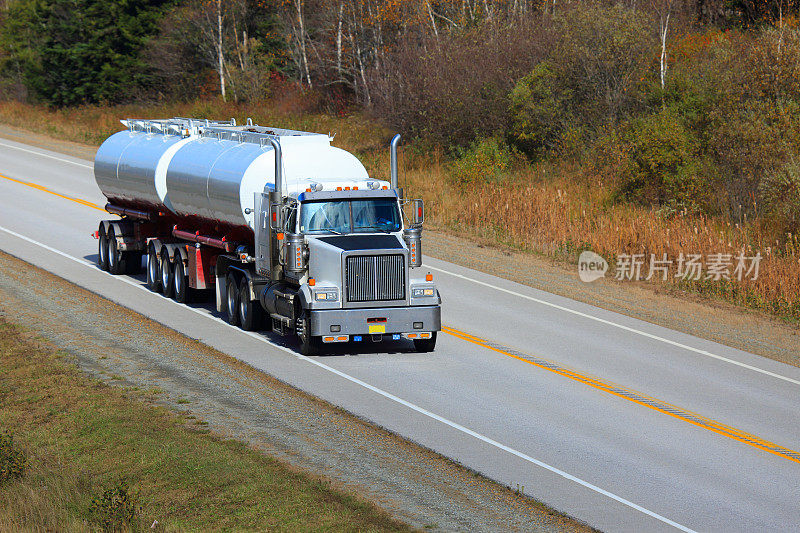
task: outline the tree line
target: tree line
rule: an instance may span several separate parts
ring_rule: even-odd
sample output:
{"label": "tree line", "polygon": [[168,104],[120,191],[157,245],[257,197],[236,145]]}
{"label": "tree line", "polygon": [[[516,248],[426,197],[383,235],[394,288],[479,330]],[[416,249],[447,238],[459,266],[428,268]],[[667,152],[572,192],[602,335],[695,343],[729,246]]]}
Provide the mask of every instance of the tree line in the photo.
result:
{"label": "tree line", "polygon": [[657,205],[667,217],[682,212],[721,214],[742,222],[757,215],[784,231],[800,231],[800,0],[116,0],[0,0],[0,96],[59,106],[216,97],[228,100],[259,102],[282,90],[315,93],[320,101],[360,107],[421,143],[445,150],[461,182],[499,178],[516,161],[574,161],[613,182],[613,201]]}

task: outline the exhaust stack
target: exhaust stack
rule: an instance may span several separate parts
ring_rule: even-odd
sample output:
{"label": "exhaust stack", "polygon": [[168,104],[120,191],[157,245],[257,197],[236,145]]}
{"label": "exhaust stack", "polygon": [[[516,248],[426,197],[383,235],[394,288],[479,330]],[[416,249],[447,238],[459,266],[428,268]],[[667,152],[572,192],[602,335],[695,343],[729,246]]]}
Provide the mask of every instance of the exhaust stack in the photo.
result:
{"label": "exhaust stack", "polygon": [[398,167],[397,148],[399,144],[401,138],[401,134],[396,134],[392,139],[390,145],[391,176],[391,187],[394,189],[398,189]]}
{"label": "exhaust stack", "polygon": [[278,139],[272,138],[270,142],[275,152],[275,192],[279,193],[282,200],[286,196],[284,188],[284,182],[282,172],[282,152],[280,143]]}

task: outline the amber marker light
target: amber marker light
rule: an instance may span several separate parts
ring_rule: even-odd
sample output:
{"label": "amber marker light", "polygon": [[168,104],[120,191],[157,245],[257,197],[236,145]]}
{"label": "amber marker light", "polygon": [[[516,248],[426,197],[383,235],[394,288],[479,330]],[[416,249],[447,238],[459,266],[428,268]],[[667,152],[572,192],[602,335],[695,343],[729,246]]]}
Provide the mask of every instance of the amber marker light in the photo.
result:
{"label": "amber marker light", "polygon": [[428,273],[425,278],[427,282],[433,281],[433,277],[432,274]]}

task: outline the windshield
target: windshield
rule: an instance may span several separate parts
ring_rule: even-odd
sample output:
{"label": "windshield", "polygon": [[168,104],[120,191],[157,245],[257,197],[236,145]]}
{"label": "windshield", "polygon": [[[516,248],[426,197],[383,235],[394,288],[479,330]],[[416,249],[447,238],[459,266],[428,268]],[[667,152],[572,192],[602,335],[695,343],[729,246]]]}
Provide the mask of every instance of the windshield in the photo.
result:
{"label": "windshield", "polygon": [[374,199],[350,200],[312,201],[302,203],[301,211],[300,232],[309,234],[330,233],[344,234],[349,233],[391,232],[401,230],[401,221],[397,201],[391,198],[372,198]]}

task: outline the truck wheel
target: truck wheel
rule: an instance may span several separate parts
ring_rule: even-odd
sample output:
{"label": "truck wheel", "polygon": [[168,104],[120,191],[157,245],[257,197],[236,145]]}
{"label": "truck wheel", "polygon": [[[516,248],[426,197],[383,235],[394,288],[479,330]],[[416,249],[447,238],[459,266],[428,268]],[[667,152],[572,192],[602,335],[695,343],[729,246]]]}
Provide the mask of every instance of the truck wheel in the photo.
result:
{"label": "truck wheel", "polygon": [[320,338],[310,335],[311,329],[310,320],[304,311],[297,322],[297,333],[300,343],[300,350],[303,355],[308,356],[315,356],[321,354],[321,346],[322,344]]}
{"label": "truck wheel", "polygon": [[240,327],[246,331],[255,331],[261,329],[262,319],[261,306],[259,302],[251,300],[249,286],[247,279],[243,277],[240,284],[238,297],[239,301],[239,319]]}
{"label": "truck wheel", "polygon": [[434,351],[435,346],[437,337],[437,332],[433,332],[430,339],[417,339],[413,340],[414,344],[415,350],[420,353],[426,353]]}
{"label": "truck wheel", "polygon": [[148,250],[147,263],[147,287],[154,292],[159,292],[160,288],[160,269],[159,258],[156,252],[155,247],[151,245]]}
{"label": "truck wheel", "polygon": [[118,248],[114,228],[111,226],[107,235],[108,270],[111,274],[116,275],[122,274],[125,270],[125,263],[123,253]]}
{"label": "truck wheel", "polygon": [[176,256],[176,260],[174,268],[174,290],[175,300],[181,303],[189,303],[192,299],[192,289],[189,288],[188,283],[188,278],[185,271],[185,267],[181,258]]}
{"label": "truck wheel", "polygon": [[239,326],[239,287],[233,274],[228,274],[226,281],[226,303],[227,319],[228,323],[235,326]]}
{"label": "truck wheel", "polygon": [[100,224],[98,232],[98,255],[97,264],[100,269],[104,271],[108,271],[108,245],[107,238],[103,224]]}
{"label": "truck wheel", "polygon": [[160,264],[161,264],[161,291],[164,296],[169,298],[173,297],[174,292],[174,277],[175,273],[173,265],[169,258],[168,252],[166,248],[162,249]]}

